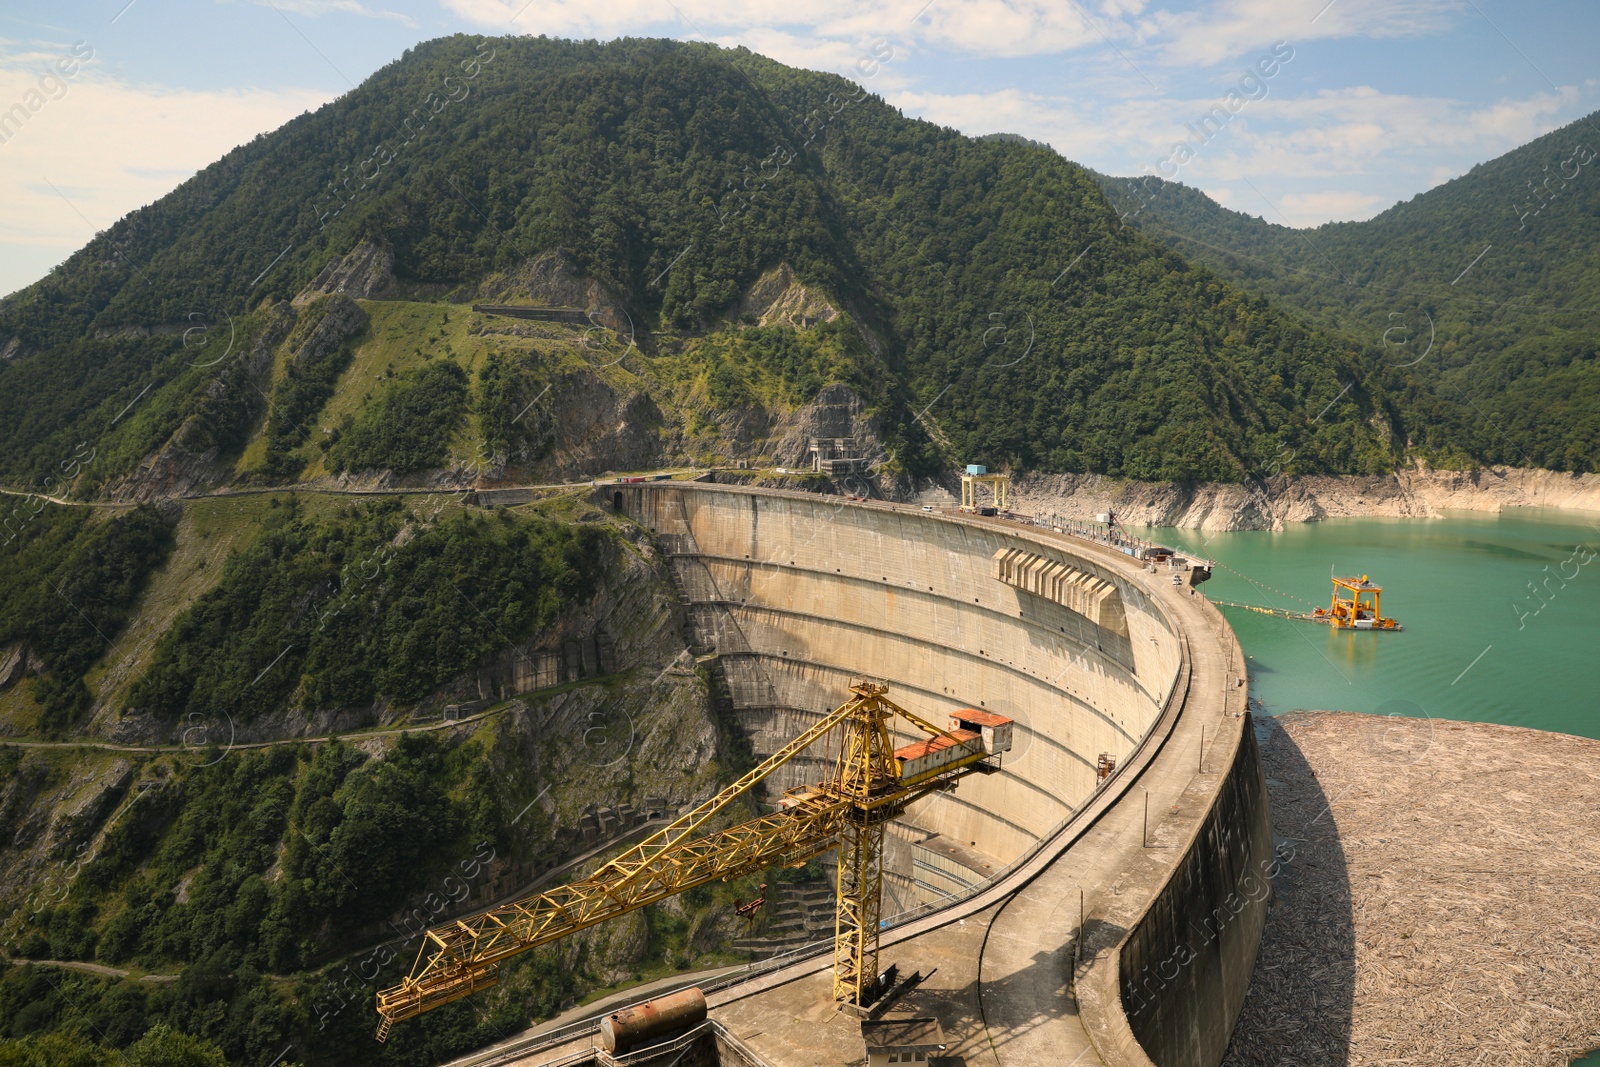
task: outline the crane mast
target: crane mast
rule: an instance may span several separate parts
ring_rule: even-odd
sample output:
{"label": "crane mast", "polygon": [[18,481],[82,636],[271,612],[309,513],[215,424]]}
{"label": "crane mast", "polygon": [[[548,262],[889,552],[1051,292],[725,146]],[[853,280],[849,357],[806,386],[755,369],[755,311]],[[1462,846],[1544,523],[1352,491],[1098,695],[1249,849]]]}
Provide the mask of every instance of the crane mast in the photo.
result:
{"label": "crane mast", "polygon": [[[581,880],[427,931],[411,975],[377,995],[380,1042],[393,1024],[496,984],[502,960],[707,882],[731,879],[778,864],[796,866],[832,848],[839,847],[833,987],[835,1000],[865,1003],[876,980],[883,869],[883,837],[886,824],[927,793],[950,788],[967,773],[996,769],[991,758],[1010,746],[1010,719],[967,710],[951,717],[951,730],[941,729],[887,700],[883,684],[863,682],[851,686],[853,696],[738,780]],[[823,781],[786,791],[776,811],[717,831],[704,829],[717,815],[781,766],[836,728],[843,730],[839,757]],[[889,726],[896,715],[928,735],[928,740],[894,750]]]}

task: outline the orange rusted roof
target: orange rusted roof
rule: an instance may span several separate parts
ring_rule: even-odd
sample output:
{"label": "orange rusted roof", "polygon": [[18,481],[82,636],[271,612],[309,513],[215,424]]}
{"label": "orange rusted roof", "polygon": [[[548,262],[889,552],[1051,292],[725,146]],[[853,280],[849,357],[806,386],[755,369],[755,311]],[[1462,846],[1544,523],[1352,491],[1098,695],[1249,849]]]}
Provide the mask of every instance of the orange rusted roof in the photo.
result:
{"label": "orange rusted roof", "polygon": [[964,730],[951,731],[951,736],[939,736],[905,746],[895,751],[895,758],[908,761],[917,759],[953,746],[958,743],[976,740],[981,740],[981,735],[972,731]]}
{"label": "orange rusted roof", "polygon": [[954,718],[984,726],[994,727],[1014,723],[1011,718],[980,710],[967,708],[951,713]]}

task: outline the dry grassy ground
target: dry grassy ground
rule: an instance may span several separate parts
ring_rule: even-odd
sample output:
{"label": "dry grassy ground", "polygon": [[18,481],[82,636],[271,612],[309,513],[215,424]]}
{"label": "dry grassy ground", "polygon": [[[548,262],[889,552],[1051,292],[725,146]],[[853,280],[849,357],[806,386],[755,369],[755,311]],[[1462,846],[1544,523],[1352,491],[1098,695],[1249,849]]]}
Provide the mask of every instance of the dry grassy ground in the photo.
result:
{"label": "dry grassy ground", "polygon": [[1562,1065],[1600,1040],[1600,741],[1495,725],[1315,712],[1290,715],[1261,725],[1275,834],[1292,861],[1280,876],[1256,971],[1225,1063],[1231,1067],[1336,1067],[1340,1065]]}

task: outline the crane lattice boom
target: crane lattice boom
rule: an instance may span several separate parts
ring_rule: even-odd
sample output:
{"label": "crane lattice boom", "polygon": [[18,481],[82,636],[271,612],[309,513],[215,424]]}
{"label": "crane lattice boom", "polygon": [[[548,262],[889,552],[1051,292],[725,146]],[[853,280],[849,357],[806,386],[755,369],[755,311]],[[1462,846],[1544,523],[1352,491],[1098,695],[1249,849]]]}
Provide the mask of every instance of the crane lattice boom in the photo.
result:
{"label": "crane lattice boom", "polygon": [[[860,1001],[876,977],[884,825],[933,789],[950,788],[959,777],[985,766],[986,748],[979,733],[942,730],[886,700],[882,684],[861,683],[851,687],[855,695],[731,785],[585,878],[426,932],[412,975],[378,994],[379,1039],[384,1040],[391,1025],[497,983],[500,961],[709,881],[730,879],[778,864],[797,865],[836,846],[840,847],[835,954],[835,998]],[[777,811],[721,830],[697,833],[722,810],[828,732],[844,727],[839,757],[827,781],[787,791]],[[902,752],[917,751],[917,759],[907,759],[893,750],[888,723],[897,714],[933,737]],[[942,754],[930,760],[924,751]]]}

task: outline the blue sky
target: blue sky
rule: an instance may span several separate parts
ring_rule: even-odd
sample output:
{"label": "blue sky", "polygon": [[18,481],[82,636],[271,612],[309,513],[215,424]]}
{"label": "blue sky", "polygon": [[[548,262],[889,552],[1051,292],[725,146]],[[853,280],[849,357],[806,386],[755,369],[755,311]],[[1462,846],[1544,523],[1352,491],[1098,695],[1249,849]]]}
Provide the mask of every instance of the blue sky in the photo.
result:
{"label": "blue sky", "polygon": [[[1292,226],[1366,217],[1600,107],[1600,5],[1590,0],[1235,0],[790,0],[782,4],[744,0],[161,0],[0,0],[0,116],[19,102],[32,110],[0,145],[0,294],[33,281],[125,212],[150,202],[234,146],[335,98],[418,41],[453,32],[549,34],[568,37],[667,36],[745,46],[784,62],[851,76],[906,112],[974,134],[1010,130],[1049,143],[1068,158],[1113,174],[1162,173],[1204,190],[1230,207]],[[1230,90],[1238,92],[1228,124],[1189,158],[1172,155],[1188,124],[1224,103]]]}

